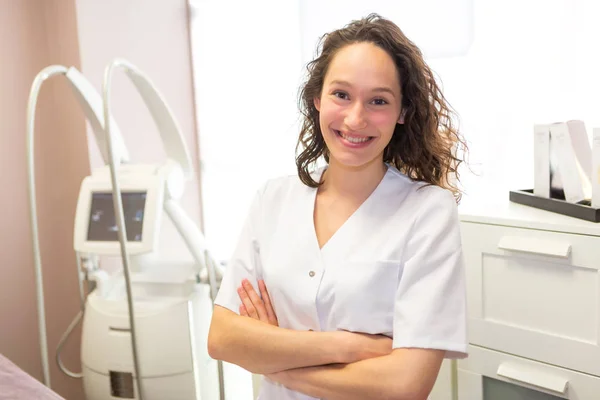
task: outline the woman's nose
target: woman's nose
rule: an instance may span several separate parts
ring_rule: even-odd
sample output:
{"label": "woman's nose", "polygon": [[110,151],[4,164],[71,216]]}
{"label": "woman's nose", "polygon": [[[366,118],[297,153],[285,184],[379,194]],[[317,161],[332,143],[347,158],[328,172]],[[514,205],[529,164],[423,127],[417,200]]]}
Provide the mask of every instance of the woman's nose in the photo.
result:
{"label": "woman's nose", "polygon": [[355,104],[350,107],[344,121],[348,128],[355,131],[360,130],[366,128],[368,123],[366,113],[366,111],[363,106],[360,102],[356,102]]}

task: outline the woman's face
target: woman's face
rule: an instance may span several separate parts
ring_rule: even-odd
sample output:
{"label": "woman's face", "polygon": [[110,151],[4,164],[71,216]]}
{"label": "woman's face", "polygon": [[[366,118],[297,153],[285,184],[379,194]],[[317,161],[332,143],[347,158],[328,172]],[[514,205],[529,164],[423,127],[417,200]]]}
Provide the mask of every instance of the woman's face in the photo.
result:
{"label": "woman's face", "polygon": [[384,50],[371,43],[357,43],[342,47],[333,58],[325,77],[320,98],[315,98],[314,103],[320,114],[320,126],[330,157],[330,164],[337,163],[354,169],[364,167],[376,161],[383,161],[383,152],[392,137],[396,123],[403,123],[401,112],[401,97],[399,77],[395,64],[389,54]]}

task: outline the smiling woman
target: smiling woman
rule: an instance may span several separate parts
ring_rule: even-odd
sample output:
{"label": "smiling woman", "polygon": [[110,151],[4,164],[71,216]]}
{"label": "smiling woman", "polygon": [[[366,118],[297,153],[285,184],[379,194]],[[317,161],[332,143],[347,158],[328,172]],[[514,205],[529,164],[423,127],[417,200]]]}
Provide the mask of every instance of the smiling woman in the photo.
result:
{"label": "smiling woman", "polygon": [[319,128],[323,137],[328,154],[330,163],[339,162],[348,167],[357,167],[381,157],[385,148],[390,141],[396,124],[403,123],[399,77],[392,59],[386,51],[371,43],[362,42],[346,46],[339,51],[329,66],[324,82],[320,97],[313,98],[315,108],[319,113]]}
{"label": "smiling woman", "polygon": [[[370,151],[385,150],[382,161],[390,163],[412,179],[419,180],[449,189],[460,199],[460,191],[450,179],[456,174],[467,146],[455,127],[455,116],[440,89],[431,70],[424,61],[420,50],[390,21],[378,20],[365,30],[365,23],[350,25],[344,30],[334,31],[323,39],[320,56],[308,64],[309,77],[301,93],[302,110],[305,118],[300,137],[300,143],[304,148],[297,161],[300,177],[309,187],[318,185],[310,177],[309,168],[321,155],[329,162],[330,151],[334,151],[327,141],[330,132],[336,133],[343,143],[360,141],[365,138],[352,132],[354,128],[361,128],[369,119],[372,129],[379,132],[372,139],[382,138]],[[323,122],[337,117],[336,127]],[[346,133],[339,125],[339,116],[344,118]],[[327,103],[324,110],[319,109],[322,101]],[[372,22],[375,17],[365,18],[366,23]]]}
{"label": "smiling woman", "polygon": [[[258,190],[218,294],[209,335],[208,348],[211,356],[264,375],[260,400],[326,399],[426,399],[434,383],[443,359],[466,357],[465,282],[456,201],[460,194],[451,178],[461,160],[454,150],[463,142],[452,124],[451,112],[418,48],[408,40],[394,23],[374,14],[326,35],[319,56],[308,65],[309,76],[301,91],[301,110],[304,120],[299,139],[298,174],[270,180]],[[323,156],[327,166],[313,170],[312,165]]]}

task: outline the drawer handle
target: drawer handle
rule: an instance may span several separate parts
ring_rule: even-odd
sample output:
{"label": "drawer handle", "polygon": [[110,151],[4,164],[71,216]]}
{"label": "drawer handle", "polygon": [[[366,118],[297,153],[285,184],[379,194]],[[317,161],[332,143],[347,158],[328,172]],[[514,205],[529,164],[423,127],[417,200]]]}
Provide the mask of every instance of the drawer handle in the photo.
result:
{"label": "drawer handle", "polygon": [[568,258],[571,252],[571,244],[565,242],[548,240],[536,238],[523,237],[507,236],[503,236],[498,243],[498,248],[506,250],[523,252],[548,256],[563,258]]}
{"label": "drawer handle", "polygon": [[498,368],[497,375],[505,378],[541,388],[560,394],[565,395],[569,381],[565,378],[523,366],[519,366],[509,363],[502,363]]}

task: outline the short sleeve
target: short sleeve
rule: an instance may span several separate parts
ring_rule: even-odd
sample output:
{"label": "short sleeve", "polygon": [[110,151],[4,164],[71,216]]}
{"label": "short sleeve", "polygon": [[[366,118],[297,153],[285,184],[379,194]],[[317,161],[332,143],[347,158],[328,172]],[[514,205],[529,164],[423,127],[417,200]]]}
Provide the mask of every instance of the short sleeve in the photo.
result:
{"label": "short sleeve", "polygon": [[393,340],[393,348],[406,348],[410,347],[446,350],[446,358],[464,358],[467,354],[466,284],[457,208],[453,195],[449,191],[434,187],[424,187],[421,194],[424,198],[405,248],[403,259],[403,271],[395,297]]}
{"label": "short sleeve", "polygon": [[261,210],[261,193],[259,190],[256,194],[251,204],[250,209],[243,226],[236,246],[231,258],[227,262],[222,281],[215,301],[215,305],[219,305],[239,314],[239,308],[242,303],[236,290],[241,284],[244,279],[248,279],[256,290],[258,289],[257,280],[261,275],[260,250],[259,245]]}

